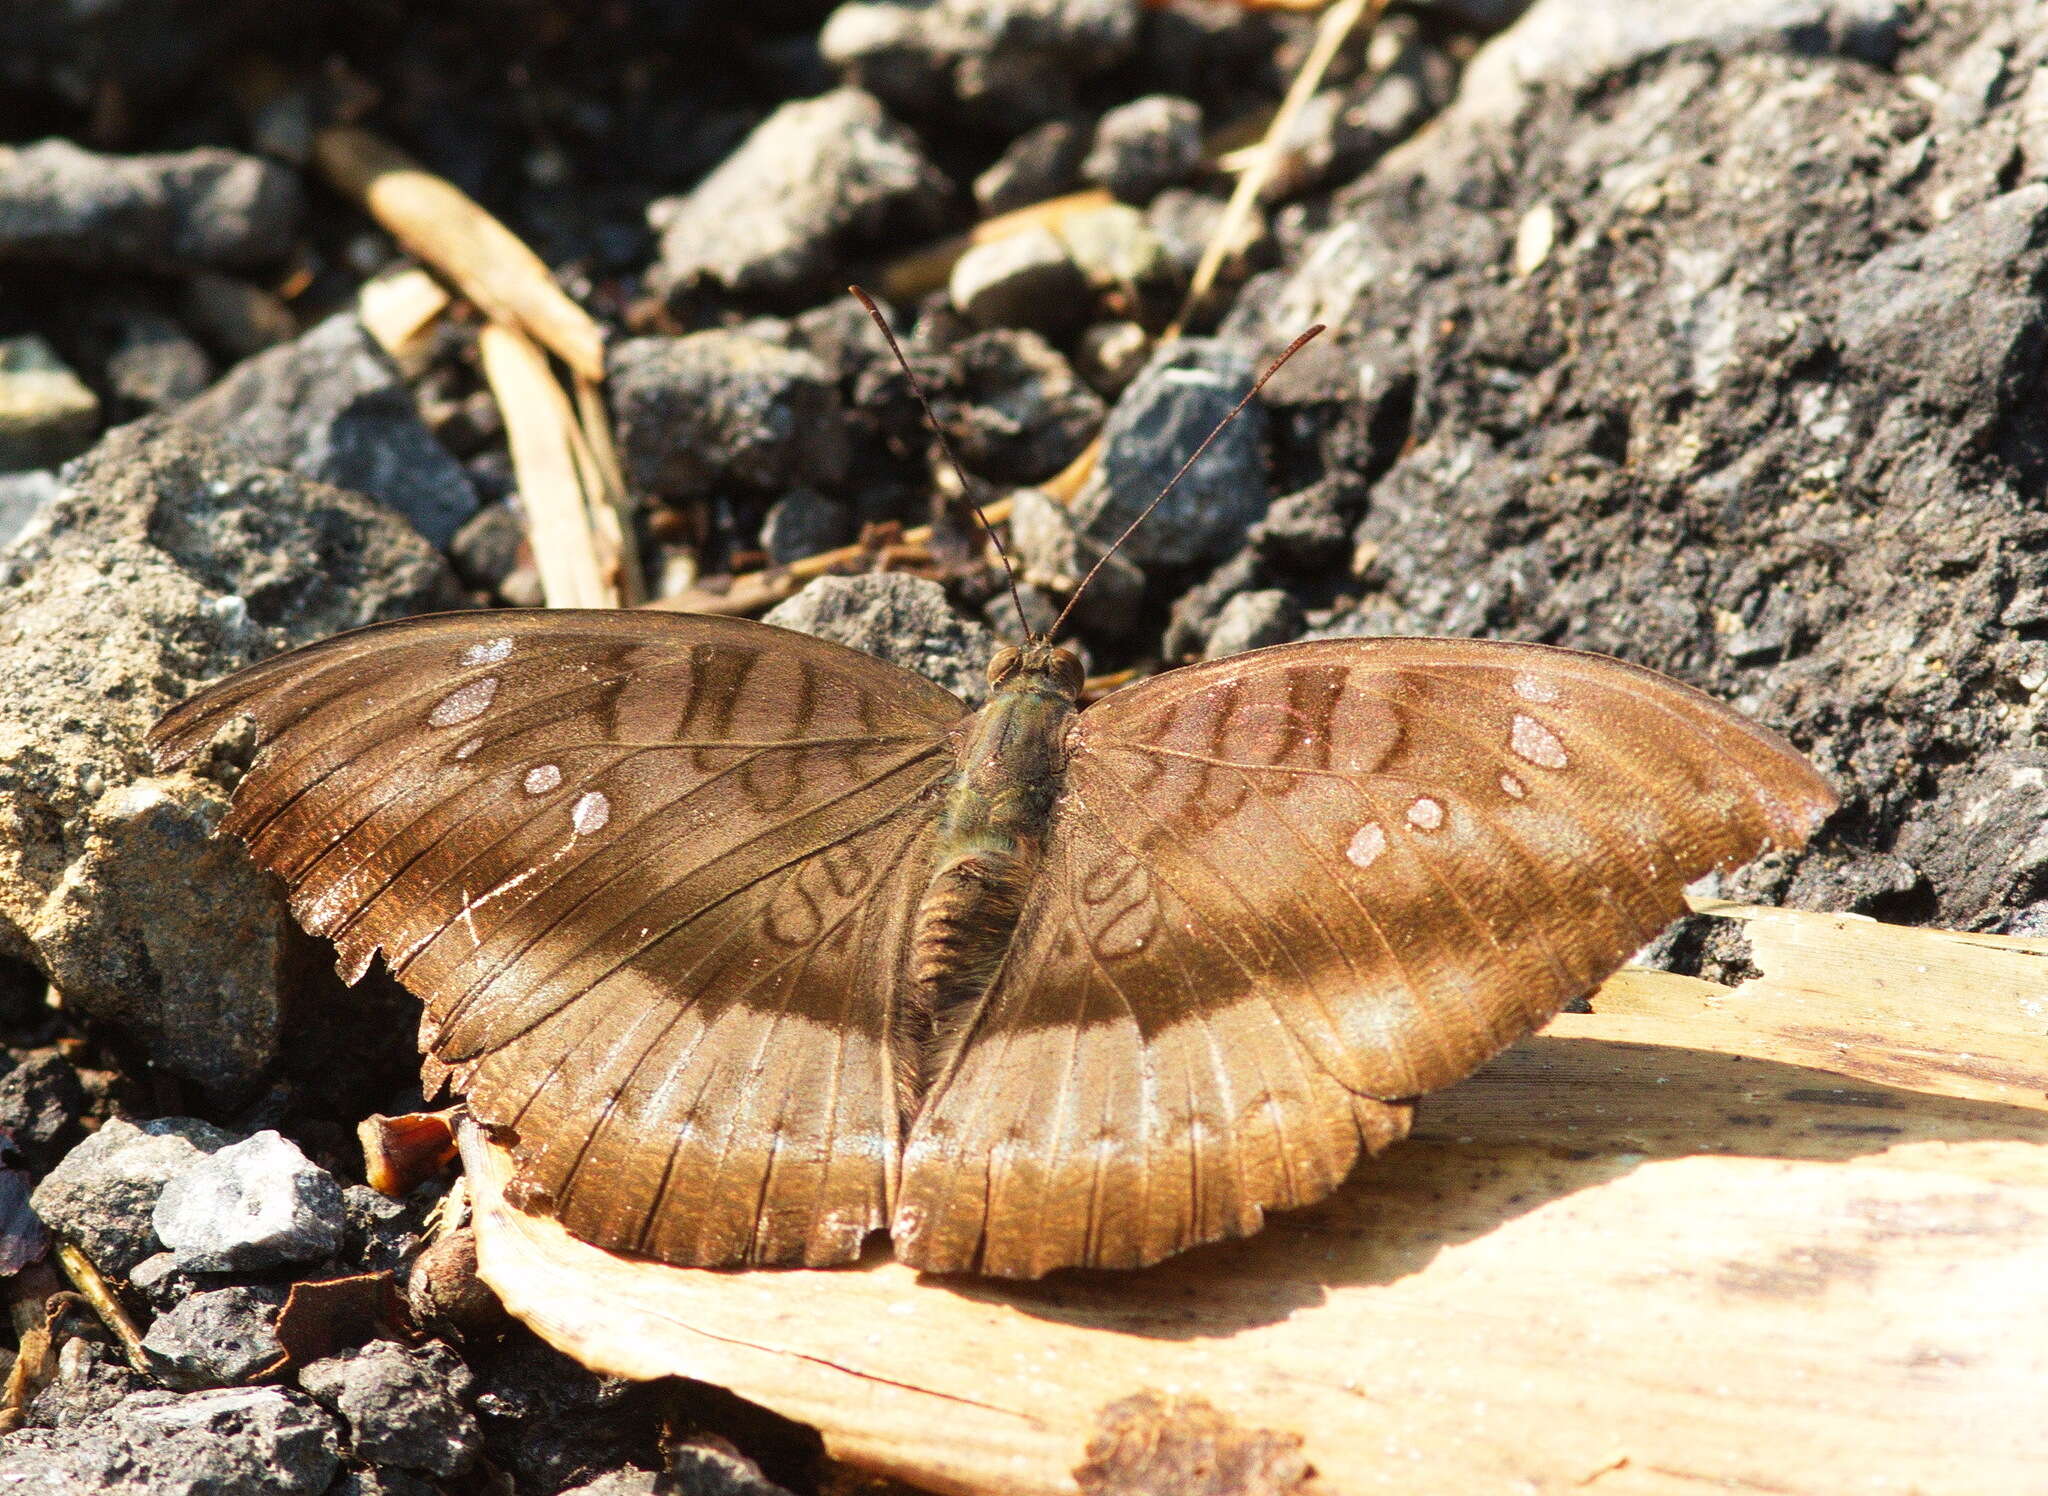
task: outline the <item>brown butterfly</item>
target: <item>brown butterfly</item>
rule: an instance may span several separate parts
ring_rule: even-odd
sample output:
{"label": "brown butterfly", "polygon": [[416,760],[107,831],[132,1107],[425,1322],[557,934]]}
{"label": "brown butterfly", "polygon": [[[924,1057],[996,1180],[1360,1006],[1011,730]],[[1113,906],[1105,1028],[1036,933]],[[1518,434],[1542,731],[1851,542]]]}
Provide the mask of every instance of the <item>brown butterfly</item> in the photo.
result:
{"label": "brown butterfly", "polygon": [[175,768],[237,717],[253,717],[264,745],[224,823],[284,880],[304,926],[333,940],[351,982],[377,954],[426,1004],[420,1039],[518,1161],[515,1199],[596,1245],[699,1266],[848,1263],[883,1228],[900,1259],[925,1270],[1030,1277],[1067,1265],[1132,1267],[1260,1227],[1267,1211],[1313,1203],[1407,1129],[1414,1097],[1455,1081],[1602,980],[1680,911],[1687,882],[1805,839],[1836,802],[1784,740],[1670,679],[1603,657],[1526,644],[1419,638],[1337,639],[1281,646],[1164,673],[1080,709],[1081,665],[1046,639],[998,653],[981,711],[917,675],[829,642],[742,620],[635,612],[509,610],[417,618],[349,633],[239,672],[171,712],[151,734],[159,765]]}

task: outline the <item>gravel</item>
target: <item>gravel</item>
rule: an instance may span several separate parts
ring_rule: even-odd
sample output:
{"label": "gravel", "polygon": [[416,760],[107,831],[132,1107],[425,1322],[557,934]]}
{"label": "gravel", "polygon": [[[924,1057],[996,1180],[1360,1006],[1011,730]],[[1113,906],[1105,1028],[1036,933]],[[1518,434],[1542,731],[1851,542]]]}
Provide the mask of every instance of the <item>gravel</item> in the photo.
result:
{"label": "gravel", "polygon": [[219,1272],[325,1260],[337,1254],[345,1227],[341,1187],[331,1174],[308,1161],[294,1144],[268,1129],[215,1152],[173,1176],[158,1199],[152,1218],[157,1237],[172,1251],[177,1267],[189,1272]]}
{"label": "gravel", "polygon": [[283,1349],[274,1327],[286,1294],[277,1288],[238,1285],[189,1295],[153,1320],[142,1342],[165,1384],[184,1391],[231,1385],[245,1380],[282,1359]]}
{"label": "gravel", "polygon": [[137,1125],[115,1117],[76,1147],[35,1187],[31,1204],[51,1230],[80,1248],[103,1274],[120,1277],[160,1248],[152,1217],[168,1182],[201,1159],[229,1145],[233,1137],[210,1124],[193,1118],[162,1118]]}
{"label": "gravel", "polygon": [[349,1449],[361,1459],[445,1478],[461,1475],[475,1463],[481,1443],[479,1427],[465,1404],[473,1389],[473,1378],[462,1362],[446,1347],[431,1344],[416,1350],[377,1340],[364,1347],[312,1363],[299,1371],[300,1386],[323,1405],[339,1414],[347,1426]]}

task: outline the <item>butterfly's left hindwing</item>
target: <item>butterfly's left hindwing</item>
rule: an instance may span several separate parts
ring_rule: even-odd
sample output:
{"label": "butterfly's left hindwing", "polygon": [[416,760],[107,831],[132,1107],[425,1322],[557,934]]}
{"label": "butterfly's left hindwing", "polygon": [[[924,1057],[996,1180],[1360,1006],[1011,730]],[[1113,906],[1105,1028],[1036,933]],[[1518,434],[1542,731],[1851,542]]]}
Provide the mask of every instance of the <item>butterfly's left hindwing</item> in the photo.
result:
{"label": "butterfly's left hindwing", "polygon": [[1610,659],[1539,647],[1451,640],[1329,640],[1265,650],[1171,673],[1114,694],[1080,716],[1042,862],[1005,963],[911,1127],[894,1227],[899,1255],[925,1269],[1031,1276],[1068,1264],[1130,1266],[1259,1226],[1264,1211],[1320,1199],[1358,1157],[1405,1130],[1405,1099],[1454,1081],[1602,980],[1679,911],[1688,881],[1804,840],[1834,803],[1830,791],[1785,743],[1692,690]]}
{"label": "butterfly's left hindwing", "polygon": [[264,746],[226,821],[285,882],[302,923],[337,940],[345,975],[358,975],[377,952],[427,1005],[422,1037],[466,1089],[476,1116],[513,1134],[520,1193],[593,1243],[703,1264],[846,1261],[885,1218],[905,1094],[892,1045],[916,902],[929,871],[935,783],[952,764],[947,738],[965,708],[923,679],[842,647],[750,623],[669,615],[557,610],[446,615],[365,629],[241,672],[172,712],[152,735],[161,763],[174,767],[237,715],[254,717]]}

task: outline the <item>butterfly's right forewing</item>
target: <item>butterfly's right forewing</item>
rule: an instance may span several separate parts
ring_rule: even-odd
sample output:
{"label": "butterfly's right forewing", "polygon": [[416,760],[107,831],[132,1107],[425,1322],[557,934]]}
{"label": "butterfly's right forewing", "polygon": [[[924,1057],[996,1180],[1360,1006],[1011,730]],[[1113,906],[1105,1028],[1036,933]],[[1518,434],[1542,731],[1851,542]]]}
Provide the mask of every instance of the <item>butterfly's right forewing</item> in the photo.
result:
{"label": "butterfly's right forewing", "polygon": [[161,761],[176,764],[237,715],[254,717],[265,749],[237,792],[228,823],[286,883],[301,921],[334,939],[351,976],[377,954],[427,1003],[422,1039],[468,1092],[474,1114],[513,1135],[520,1194],[590,1242],[697,1264],[847,1261],[885,1217],[905,1081],[893,1044],[917,899],[928,877],[936,782],[948,769],[961,703],[921,678],[832,644],[743,622],[666,615],[561,611],[444,615],[350,634],[237,675],[171,713],[154,735]]}

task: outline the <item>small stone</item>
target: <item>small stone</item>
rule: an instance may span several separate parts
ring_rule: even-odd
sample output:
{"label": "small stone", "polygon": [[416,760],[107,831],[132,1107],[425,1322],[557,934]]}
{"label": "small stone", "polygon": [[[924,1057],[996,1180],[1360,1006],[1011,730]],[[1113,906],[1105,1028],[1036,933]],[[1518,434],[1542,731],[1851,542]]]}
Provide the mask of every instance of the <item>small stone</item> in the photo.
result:
{"label": "small stone", "polygon": [[762,522],[761,544],[773,565],[785,565],[848,544],[855,538],[858,528],[853,512],[849,507],[810,489],[798,489],[784,496],[771,505]]}
{"label": "small stone", "polygon": [[498,501],[485,506],[456,532],[448,547],[449,561],[465,585],[487,592],[501,592],[507,578],[520,568],[528,540],[524,520],[510,502]]}
{"label": "small stone", "polygon": [[0,147],[0,259],[52,261],[94,267],[123,266],[158,271],[262,264],[282,259],[292,247],[305,206],[296,175],[279,165],[229,150],[209,148],[170,154],[118,156],[88,151],[55,137],[21,148]]}
{"label": "small stone", "polygon": [[131,1394],[148,1389],[149,1381],[124,1363],[115,1348],[80,1336],[64,1341],[57,1358],[57,1374],[54,1380],[34,1397],[28,1409],[28,1422],[39,1427],[66,1429],[81,1425],[109,1410]]}
{"label": "small stone", "polygon": [[1203,152],[1201,108],[1191,100],[1169,95],[1149,95],[1110,110],[1101,117],[1080,172],[1085,180],[1104,187],[1124,202],[1144,203],[1160,190],[1184,181],[1201,166]]}
{"label": "small stone", "polygon": [[409,1199],[396,1199],[366,1185],[349,1184],[343,1188],[345,1227],[343,1254],[348,1262],[366,1273],[399,1268],[418,1247],[421,1239],[421,1206]]}
{"label": "small stone", "polygon": [[1344,565],[1352,550],[1352,529],[1366,502],[1366,484],[1352,469],[1337,469],[1308,488],[1275,500],[1249,533],[1249,541],[1261,559],[1281,569],[1308,576],[1326,575],[1334,568]]}
{"label": "small stone", "polygon": [[563,1492],[559,1496],[664,1496],[676,1487],[653,1472],[630,1468],[610,1472]]}
{"label": "small stone", "polygon": [[1157,326],[1170,316],[1176,305],[1183,279],[1167,248],[1141,211],[1127,204],[1117,203],[1066,214],[1059,226],[1059,235],[1100,303],[1115,316]]}
{"label": "small stone", "polygon": [[332,1258],[340,1250],[344,1228],[342,1190],[331,1174],[308,1161],[298,1147],[268,1129],[214,1153],[176,1175],[164,1188],[153,1215],[157,1236],[175,1254],[179,1266],[189,1271],[231,1271]]}
{"label": "small stone", "polygon": [[986,667],[995,643],[986,629],[955,614],[939,584],[900,573],[871,573],[855,576],[826,576],[818,579],[765,614],[765,622],[841,643],[927,676],[973,706],[987,698]]}
{"label": "small stone", "polygon": [[802,485],[830,488],[846,476],[847,450],[837,383],[818,358],[743,334],[711,330],[682,337],[640,338],[621,343],[612,352],[610,389],[621,454],[635,488],[664,497],[705,497],[727,482],[772,492]]}
{"label": "small stone", "polygon": [[235,1286],[190,1295],[156,1318],[144,1337],[143,1346],[157,1364],[159,1376],[167,1385],[184,1390],[237,1384],[279,1361],[285,1352],[274,1330],[285,1292],[271,1286]]}
{"label": "small stone", "polygon": [[190,1273],[177,1266],[176,1254],[168,1251],[158,1251],[138,1262],[127,1274],[128,1284],[159,1314],[166,1312],[180,1302],[220,1280],[212,1276]]}
{"label": "small stone", "polygon": [[36,470],[0,475],[0,547],[10,544],[62,488],[55,472]]}
{"label": "small stone", "polygon": [[974,179],[973,194],[983,216],[990,217],[1035,204],[1071,191],[1079,180],[1080,164],[1087,152],[1091,136],[1081,123],[1071,119],[1053,119],[1031,129],[1013,140],[996,162]]}
{"label": "small stone", "polygon": [[1075,364],[1078,371],[1099,394],[1113,399],[1123,391],[1135,377],[1152,351],[1151,337],[1139,323],[1128,321],[1096,323],[1084,331],[1077,346]]}
{"label": "small stone", "polygon": [[222,274],[202,271],[189,277],[184,284],[181,311],[196,330],[235,359],[249,358],[298,337],[299,323],[287,304],[273,293],[251,283]]}
{"label": "small stone", "polygon": [[405,1276],[405,1298],[414,1321],[423,1328],[436,1333],[452,1332],[457,1337],[490,1332],[502,1326],[506,1316],[498,1297],[479,1277],[474,1229],[465,1227],[446,1234],[414,1258]]}
{"label": "small stone", "polygon": [[0,1455],[0,1489],[39,1496],[67,1496],[116,1491],[128,1496],[317,1496],[327,1489],[339,1463],[335,1424],[328,1414],[299,1394],[268,1386],[212,1390],[183,1395],[153,1390],[134,1393],[103,1413],[29,1443],[17,1435],[8,1438]]}
{"label": "small stone", "polygon": [[1236,594],[1224,606],[1211,631],[1204,649],[1204,659],[1218,659],[1271,645],[1289,642],[1299,637],[1305,624],[1303,609],[1289,593],[1278,590],[1261,590]]}
{"label": "small stone", "polygon": [[[1072,507],[1083,532],[1104,543],[1114,540],[1164,488],[1250,387],[1256,372],[1252,360],[1237,348],[1214,339],[1187,338],[1160,351],[1118,402],[1104,427],[1102,458],[1093,476]],[[1236,549],[1266,509],[1268,494],[1262,455],[1266,413],[1256,400],[1212,442],[1205,453],[1125,546],[1123,554],[1139,567],[1182,567],[1220,560]]]}
{"label": "small stone", "polygon": [[786,1489],[769,1480],[756,1462],[744,1456],[729,1442],[714,1435],[701,1435],[673,1446],[668,1451],[667,1489],[696,1496],[791,1496]]}
{"label": "small stone", "polygon": [[324,1496],[441,1496],[441,1487],[401,1469],[371,1467],[361,1470],[345,1471],[326,1492]]}
{"label": "small stone", "polygon": [[51,1145],[82,1116],[87,1097],[74,1067],[53,1049],[30,1054],[0,1077],[0,1124],[18,1145],[30,1150],[32,1156]]}
{"label": "small stone", "polygon": [[350,1447],[357,1457],[377,1464],[394,1465],[447,1478],[463,1473],[474,1463],[482,1442],[475,1416],[464,1404],[473,1387],[473,1378],[460,1359],[438,1343],[412,1350],[388,1341],[377,1341],[310,1364],[299,1371],[299,1384],[318,1401],[340,1414],[348,1426]]}
{"label": "small stone", "polygon": [[1086,314],[1089,304],[1088,285],[1061,239],[1045,227],[1035,226],[969,248],[955,263],[947,290],[954,307],[975,327],[1015,327],[1055,333],[1072,326]]}
{"label": "small stone", "polygon": [[[1156,195],[1144,210],[1145,223],[1162,246],[1176,273],[1183,279],[1191,277],[1220,230],[1228,207],[1225,199],[1188,188],[1169,188]],[[1223,254],[1217,274],[1219,282],[1227,285],[1240,281],[1271,256],[1274,245],[1267,215],[1254,205],[1242,215]]]}
{"label": "small stone", "polygon": [[89,446],[100,424],[99,399],[41,337],[31,334],[0,340],[0,473],[54,467]]}
{"label": "small stone", "polygon": [[1091,569],[1103,562],[1074,608],[1073,623],[1083,633],[1124,638],[1135,627],[1145,585],[1144,573],[1119,552],[1102,562],[1104,544],[1080,534],[1070,511],[1037,488],[1024,488],[1013,494],[1009,534],[1021,581],[1063,599],[1071,596]]}
{"label": "small stone", "polygon": [[1065,359],[1038,334],[1020,329],[998,329],[971,336],[954,345],[939,377],[928,383],[934,411],[962,461],[976,475],[998,485],[1039,483],[1054,476],[1078,458],[1102,425],[1106,407],[1078,377]]}
{"label": "small stone", "polygon": [[395,366],[352,312],[337,314],[294,341],[244,361],[203,396],[177,409],[175,419],[189,429],[219,436],[252,459],[365,494],[403,515],[431,544],[444,547],[478,507],[478,497],[460,463],[436,441],[420,419],[411,392]]}
{"label": "small stone", "polygon": [[215,371],[208,353],[172,319],[139,309],[122,318],[116,342],[103,367],[106,385],[120,411],[129,416],[157,411],[194,398],[213,382]]}
{"label": "small stone", "polygon": [[32,1206],[51,1230],[78,1247],[104,1275],[122,1277],[159,1247],[151,1216],[169,1179],[232,1141],[231,1135],[195,1118],[163,1118],[137,1125],[115,1117],[69,1152],[33,1191]]}
{"label": "small stone", "polygon": [[935,225],[951,189],[908,131],[887,118],[875,97],[857,89],[839,89],[822,97],[785,104],[760,125],[715,171],[686,196],[659,200],[649,209],[649,221],[661,236],[660,259],[649,275],[650,288],[671,298],[707,281],[743,295],[792,298],[823,289],[826,278],[847,248],[880,242],[892,229],[928,230]]}

